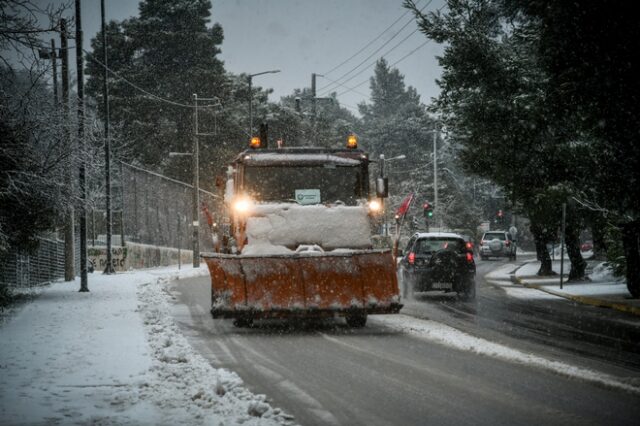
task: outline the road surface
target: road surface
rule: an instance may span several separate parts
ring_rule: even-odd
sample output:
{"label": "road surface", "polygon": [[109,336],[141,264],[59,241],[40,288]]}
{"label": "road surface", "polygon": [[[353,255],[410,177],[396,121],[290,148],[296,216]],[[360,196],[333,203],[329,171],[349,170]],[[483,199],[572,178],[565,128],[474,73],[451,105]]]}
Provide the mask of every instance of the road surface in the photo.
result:
{"label": "road surface", "polygon": [[[305,323],[281,321],[259,321],[251,328],[235,328],[229,320],[213,320],[209,313],[210,293],[208,277],[173,282],[170,289],[177,299],[173,307],[175,319],[194,347],[216,367],[223,367],[237,372],[253,392],[266,394],[271,402],[294,416],[296,422],[305,425],[319,425],[526,424],[633,424],[640,415],[640,396],[534,367],[458,350],[397,331],[385,325],[384,318],[371,316],[364,329],[348,329],[342,319]],[[419,295],[403,309],[403,313],[444,323],[471,334],[539,355],[624,377],[640,377],[639,327],[634,318],[613,314],[614,320],[601,319],[612,314],[586,310],[563,300],[512,298],[501,289],[485,283],[483,275],[505,262],[478,262],[478,300],[472,303],[463,303],[449,296]]]}

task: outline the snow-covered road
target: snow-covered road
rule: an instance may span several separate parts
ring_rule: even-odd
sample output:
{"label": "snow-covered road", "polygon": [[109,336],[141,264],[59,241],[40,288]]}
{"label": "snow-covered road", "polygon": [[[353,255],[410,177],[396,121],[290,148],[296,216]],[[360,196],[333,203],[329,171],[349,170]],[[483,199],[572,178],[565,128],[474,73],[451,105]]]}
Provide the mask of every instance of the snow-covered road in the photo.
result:
{"label": "snow-covered road", "polygon": [[[406,311],[424,319],[404,315],[372,317],[365,329],[349,329],[341,319],[300,324],[283,321],[259,321],[253,328],[235,328],[230,321],[212,319],[209,313],[209,279],[207,270],[165,268],[106,276],[97,273],[90,276],[91,293],[77,293],[78,283],[57,283],[45,289],[40,296],[6,316],[0,328],[0,424],[233,424],[266,425],[298,423],[312,425],[462,424],[549,424],[626,423],[640,414],[637,374],[624,377],[625,369],[614,367],[607,372],[572,363],[576,359],[553,347],[543,350],[534,344],[514,345],[514,340],[492,332],[500,322],[500,309],[507,299],[496,298],[495,289],[481,284],[477,304],[456,303],[445,298],[410,302]],[[538,303],[549,303],[523,294],[507,298],[522,309],[530,303],[534,313],[526,320],[530,321],[541,314]],[[508,265],[480,263],[479,271],[510,269]],[[492,322],[481,315],[494,315]]]}
{"label": "snow-covered road", "polygon": [[172,283],[170,287],[177,300],[173,307],[174,316],[194,347],[212,362],[236,371],[253,391],[269,395],[274,404],[293,414],[301,424],[385,425],[392,424],[553,424],[624,423],[640,414],[639,399],[635,379],[615,376],[551,359],[459,331],[442,323],[402,316],[372,316],[365,329],[348,329],[341,319],[306,324],[274,321],[257,322],[253,328],[236,328],[228,321],[211,319],[207,311],[208,279],[191,279]]}

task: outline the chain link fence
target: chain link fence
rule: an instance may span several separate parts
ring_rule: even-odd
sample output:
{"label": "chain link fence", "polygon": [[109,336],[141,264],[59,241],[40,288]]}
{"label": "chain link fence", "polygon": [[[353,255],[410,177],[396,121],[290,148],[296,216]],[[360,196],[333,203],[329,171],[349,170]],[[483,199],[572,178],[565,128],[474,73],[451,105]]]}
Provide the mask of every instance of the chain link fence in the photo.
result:
{"label": "chain link fence", "polygon": [[[193,247],[193,186],[136,166],[119,162],[113,170],[112,201],[112,247],[119,247],[128,243],[138,243],[137,260],[134,267],[151,266],[162,263],[176,263],[181,256],[179,250],[190,251]],[[38,285],[64,278],[64,241],[56,233],[41,238],[38,250],[30,255],[15,251],[8,253],[0,261],[0,286],[23,287]],[[93,200],[87,211],[87,234],[90,259],[90,270],[96,260],[91,257],[95,249],[106,246],[106,214],[104,208],[104,196]],[[213,250],[211,227],[214,218],[208,213],[216,211],[218,196],[205,190],[200,190],[199,223],[199,244],[201,252]],[[76,220],[75,245],[75,272],[80,273],[79,228]]]}
{"label": "chain link fence", "polygon": [[[193,249],[193,219],[192,214],[193,198],[193,186],[130,164],[120,163],[120,179],[114,190],[116,201],[114,205],[121,206],[114,216],[114,234],[120,234],[117,239],[118,244],[122,233],[127,241],[163,247]],[[200,204],[198,209],[199,217],[199,243],[201,252],[213,250],[211,229],[209,225],[212,219],[206,214],[216,210],[218,196],[200,188],[199,194]],[[101,225],[101,229],[106,234],[106,227]]]}
{"label": "chain link fence", "polygon": [[[54,235],[48,237],[39,239],[40,243],[38,248],[34,254],[27,254],[16,251],[11,251],[0,259],[0,287],[4,286],[17,287],[27,287],[41,285],[53,281],[64,278],[64,252],[65,242]],[[79,241],[77,238],[76,243],[75,262],[78,269],[80,260]]]}

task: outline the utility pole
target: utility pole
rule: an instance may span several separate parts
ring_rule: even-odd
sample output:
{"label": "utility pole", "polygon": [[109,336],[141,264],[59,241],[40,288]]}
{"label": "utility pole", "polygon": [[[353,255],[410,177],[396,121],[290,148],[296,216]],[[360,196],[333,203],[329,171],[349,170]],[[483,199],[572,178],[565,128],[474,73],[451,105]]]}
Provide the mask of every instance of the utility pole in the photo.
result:
{"label": "utility pole", "polygon": [[439,211],[438,194],[437,171],[437,134],[438,136],[437,122],[434,121],[433,140],[433,169],[434,177],[433,181],[434,191],[434,213],[436,217],[436,221],[439,225],[440,231],[442,227],[442,222]]}
{"label": "utility pole", "polygon": [[88,292],[87,261],[87,226],[86,203],[86,176],[84,152],[85,151],[84,128],[84,111],[83,88],[84,83],[83,56],[83,35],[81,23],[81,0],[75,0],[76,24],[76,65],[77,69],[78,123],[78,139],[81,149],[81,153],[79,175],[79,184],[81,204],[80,213],[80,257],[81,281],[80,292]]}
{"label": "utility pole", "polygon": [[197,269],[200,265],[199,238],[199,216],[198,212],[199,206],[199,154],[198,131],[198,117],[197,113],[198,103],[198,98],[197,94],[193,94],[194,106],[194,123],[193,146],[192,163],[193,161],[193,204],[192,208],[193,232],[193,267]]}
{"label": "utility pole", "polygon": [[560,266],[560,281],[559,285],[560,289],[563,289],[563,284],[564,262],[565,236],[566,226],[566,203],[562,203],[562,213],[561,236],[561,243]]}
{"label": "utility pole", "polygon": [[[70,138],[68,125],[69,121],[69,66],[67,34],[67,27],[65,18],[60,20],[61,54],[62,54],[61,63],[62,103],[63,108],[64,136],[67,144],[67,148],[71,149],[70,142]],[[65,281],[73,281],[75,278],[75,238],[74,234],[75,228],[75,214],[73,204],[69,205],[64,227],[65,255]],[[73,183],[70,172],[67,172],[67,184],[68,188],[73,188]]]}
{"label": "utility pole", "polygon": [[317,75],[316,73],[312,73],[311,87],[312,103],[312,137],[313,145],[316,145],[316,118],[317,111],[316,88],[316,79]]}
{"label": "utility pole", "polygon": [[[388,236],[388,227],[386,207],[386,203],[383,197],[380,197],[381,206],[381,210],[383,215],[384,221],[384,237]],[[379,178],[384,179],[385,158],[384,154],[379,154]]]}
{"label": "utility pole", "polygon": [[124,212],[125,204],[124,193],[125,195],[124,188],[125,188],[124,181],[124,168],[123,163],[120,163],[120,198],[121,202],[120,217],[120,223],[121,239],[120,244],[123,249],[123,251],[126,244],[125,239],[125,223]]}
{"label": "utility pole", "polygon": [[252,79],[253,75],[249,75],[248,77],[249,99],[249,118],[250,120],[249,135],[250,140],[253,136],[253,118],[252,97]]}
{"label": "utility pole", "polygon": [[41,49],[39,51],[39,59],[50,59],[52,64],[52,77],[53,81],[52,88],[53,86],[54,104],[54,109],[58,109],[58,93],[57,70],[57,54],[55,46],[55,40],[51,38],[51,50]]}
{"label": "utility pole", "polygon": [[57,108],[59,103],[58,94],[58,90],[57,67],[57,54],[55,46],[55,41],[52,37],[51,42],[51,54],[53,77],[53,86],[54,98],[55,108]]}
{"label": "utility pole", "polygon": [[103,49],[103,91],[104,113],[105,161],[105,167],[106,209],[106,266],[104,270],[104,274],[111,274],[115,273],[112,262],[112,234],[111,177],[110,162],[111,164],[111,151],[109,130],[110,124],[109,98],[108,83],[108,73],[107,40],[105,20],[105,7],[104,0],[101,0],[101,22]]}

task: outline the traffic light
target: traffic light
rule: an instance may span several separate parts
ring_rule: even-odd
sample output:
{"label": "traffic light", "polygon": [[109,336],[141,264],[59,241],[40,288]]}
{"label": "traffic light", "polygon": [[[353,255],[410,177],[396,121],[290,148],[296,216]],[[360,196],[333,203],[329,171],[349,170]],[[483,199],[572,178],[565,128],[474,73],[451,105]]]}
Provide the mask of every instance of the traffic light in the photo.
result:
{"label": "traffic light", "polygon": [[429,202],[425,202],[423,205],[423,210],[425,218],[427,218],[428,219],[433,217],[433,207]]}

